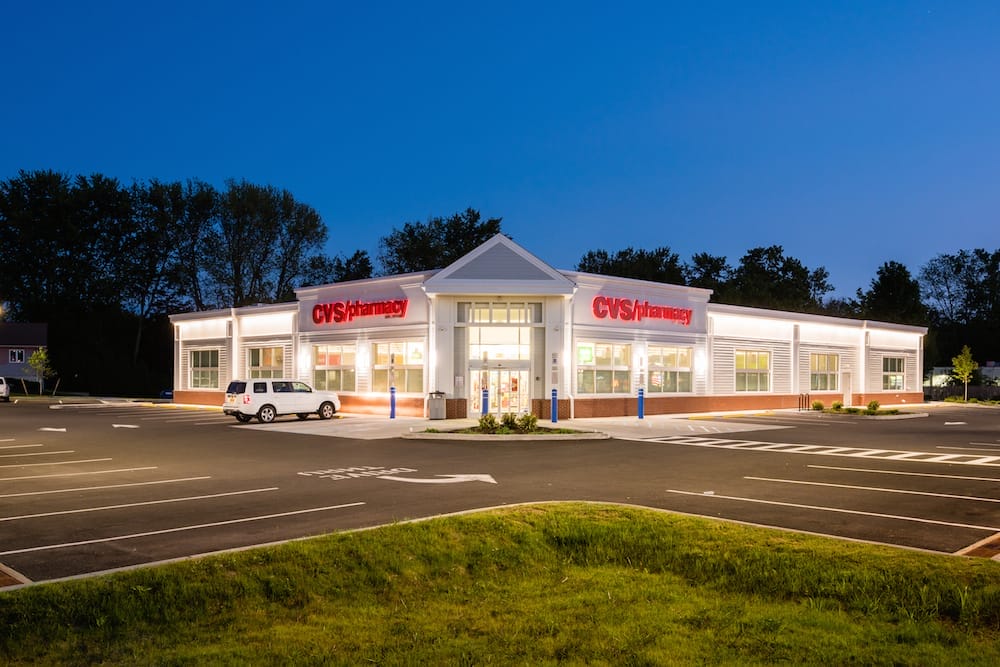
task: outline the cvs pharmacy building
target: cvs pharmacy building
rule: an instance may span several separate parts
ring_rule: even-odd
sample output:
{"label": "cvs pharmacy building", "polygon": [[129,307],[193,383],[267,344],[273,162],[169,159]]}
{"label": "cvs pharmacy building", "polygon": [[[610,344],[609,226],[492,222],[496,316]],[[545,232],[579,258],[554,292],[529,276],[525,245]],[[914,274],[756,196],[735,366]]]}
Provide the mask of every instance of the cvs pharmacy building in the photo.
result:
{"label": "cvs pharmacy building", "polygon": [[174,315],[174,397],[177,402],[221,404],[230,379],[290,376],[339,393],[344,412],[388,414],[393,389],[397,415],[426,416],[429,394],[444,394],[447,418],[477,416],[485,410],[494,414],[512,412],[549,417],[554,389],[560,418],[637,415],[639,388],[643,389],[645,414],[795,407],[804,399],[861,406],[874,399],[886,405],[921,401],[923,328],[708,303],[709,290],[554,269],[506,237],[499,234],[445,269],[298,289],[297,302]]}

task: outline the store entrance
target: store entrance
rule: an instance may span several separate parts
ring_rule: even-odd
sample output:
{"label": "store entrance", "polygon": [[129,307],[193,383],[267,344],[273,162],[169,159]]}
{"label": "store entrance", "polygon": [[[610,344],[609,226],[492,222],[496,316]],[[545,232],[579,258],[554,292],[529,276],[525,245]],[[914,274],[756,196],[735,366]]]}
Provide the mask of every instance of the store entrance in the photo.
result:
{"label": "store entrance", "polygon": [[472,389],[470,399],[470,416],[476,417],[483,413],[482,392],[484,388],[488,389],[488,402],[487,412],[498,416],[507,413],[522,414],[530,411],[530,374],[527,368],[500,367],[483,370],[470,371],[470,385]]}

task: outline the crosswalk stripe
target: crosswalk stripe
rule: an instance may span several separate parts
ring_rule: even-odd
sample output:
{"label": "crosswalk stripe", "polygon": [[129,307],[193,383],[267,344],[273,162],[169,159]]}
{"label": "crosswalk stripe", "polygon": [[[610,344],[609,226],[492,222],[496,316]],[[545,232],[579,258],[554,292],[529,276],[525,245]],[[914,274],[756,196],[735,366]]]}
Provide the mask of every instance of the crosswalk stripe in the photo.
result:
{"label": "crosswalk stripe", "polygon": [[931,452],[901,451],[852,447],[813,445],[797,443],[773,443],[757,441],[735,440],[684,435],[673,435],[646,439],[650,441],[684,445],[776,453],[793,453],[887,460],[898,460],[925,463],[947,463],[965,465],[992,466],[1000,467],[1000,456],[987,456],[963,454],[942,454]]}

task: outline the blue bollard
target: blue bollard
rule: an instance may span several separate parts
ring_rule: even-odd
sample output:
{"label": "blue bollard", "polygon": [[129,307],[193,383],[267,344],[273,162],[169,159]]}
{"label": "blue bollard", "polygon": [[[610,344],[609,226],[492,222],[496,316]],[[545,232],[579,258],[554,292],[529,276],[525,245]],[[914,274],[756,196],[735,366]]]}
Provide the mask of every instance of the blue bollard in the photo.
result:
{"label": "blue bollard", "polygon": [[551,423],[557,423],[558,419],[557,389],[553,388],[551,391]]}
{"label": "blue bollard", "polygon": [[488,414],[489,408],[489,390],[484,388],[482,391],[482,403],[481,415],[484,416]]}
{"label": "blue bollard", "polygon": [[641,386],[638,390],[638,419],[644,419],[644,390]]}
{"label": "blue bollard", "polygon": [[391,386],[390,391],[390,419],[395,419],[396,415],[396,388]]}

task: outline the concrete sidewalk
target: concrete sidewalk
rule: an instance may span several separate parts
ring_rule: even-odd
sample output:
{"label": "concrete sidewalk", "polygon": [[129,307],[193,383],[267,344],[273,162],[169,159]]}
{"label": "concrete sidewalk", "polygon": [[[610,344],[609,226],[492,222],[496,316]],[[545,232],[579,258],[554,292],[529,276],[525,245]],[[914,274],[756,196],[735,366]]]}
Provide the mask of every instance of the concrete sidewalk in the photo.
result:
{"label": "concrete sidewalk", "polygon": [[[554,423],[547,419],[538,419],[538,426],[564,428],[611,438],[648,440],[666,436],[717,434],[791,428],[793,423],[781,418],[830,418],[817,412],[789,409],[785,410],[750,410],[731,412],[649,415],[642,419],[634,416],[622,417],[565,419]],[[378,439],[404,437],[434,438],[435,434],[425,432],[431,429],[442,432],[455,431],[478,425],[478,419],[470,418],[435,420],[419,417],[398,417],[391,419],[386,415],[367,415],[339,412],[335,419],[328,421],[312,419],[301,421],[284,421],[255,427],[289,432],[360,439]],[[771,423],[761,422],[735,421],[733,417],[769,417],[775,420]],[[517,439],[553,439],[552,435],[521,436]],[[905,417],[924,416],[928,404],[920,404],[921,414],[910,414]],[[466,439],[495,438],[499,436],[465,435]],[[440,439],[457,439],[463,436],[437,434]],[[900,409],[915,409],[917,405],[898,405]],[[563,439],[582,439],[571,435]]]}
{"label": "concrete sidewalk", "polygon": [[[646,439],[687,434],[710,434],[788,428],[781,425],[739,423],[725,420],[727,415],[660,415],[648,416],[641,420],[636,417],[593,418],[560,420],[556,423],[546,420],[538,420],[538,426],[545,428],[563,428],[578,431],[586,436],[571,435],[505,436],[509,439],[591,439],[595,437],[627,439]],[[337,417],[328,421],[310,419],[301,421],[283,419],[271,424],[263,425],[252,422],[252,428],[283,432],[358,439],[415,438],[428,439],[495,438],[499,436],[449,435],[447,431],[455,431],[478,425],[478,419],[469,418],[441,420],[413,417],[398,417],[391,419],[387,416],[338,413]],[[430,428],[441,433],[426,433]],[[744,412],[733,414],[748,415]]]}

